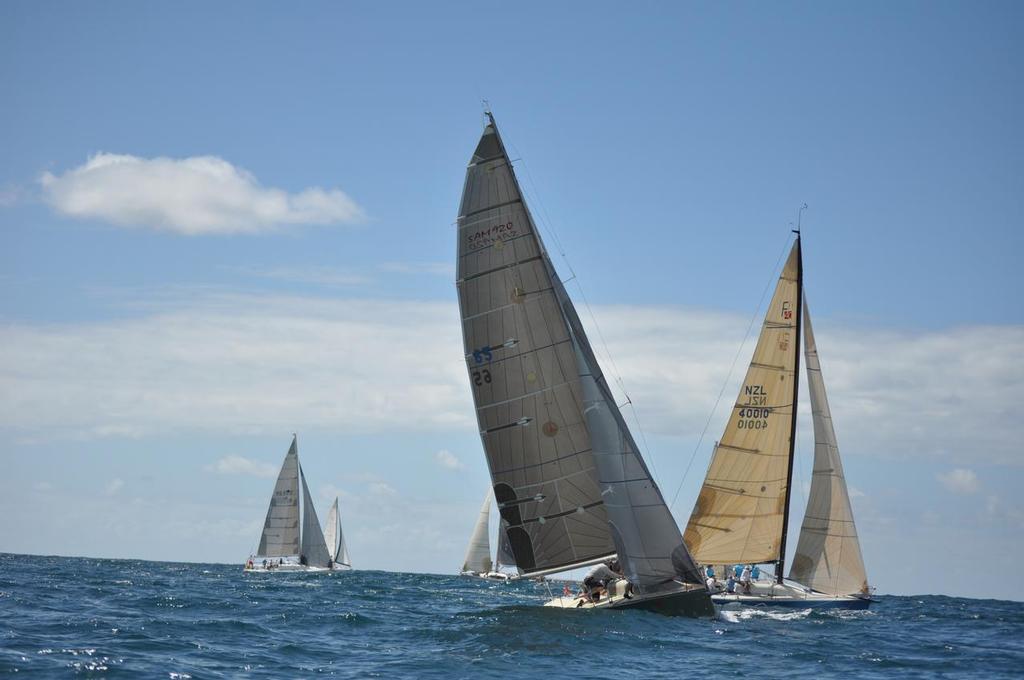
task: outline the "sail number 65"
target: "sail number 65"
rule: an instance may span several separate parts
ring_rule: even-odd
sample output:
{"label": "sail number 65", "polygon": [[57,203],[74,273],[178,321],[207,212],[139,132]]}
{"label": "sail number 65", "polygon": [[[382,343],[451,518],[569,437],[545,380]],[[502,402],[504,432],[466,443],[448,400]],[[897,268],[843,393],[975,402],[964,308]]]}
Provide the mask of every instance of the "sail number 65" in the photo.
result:
{"label": "sail number 65", "polygon": [[491,383],[492,379],[490,371],[487,369],[483,369],[479,371],[473,371],[472,376],[474,385],[480,386],[484,383]]}

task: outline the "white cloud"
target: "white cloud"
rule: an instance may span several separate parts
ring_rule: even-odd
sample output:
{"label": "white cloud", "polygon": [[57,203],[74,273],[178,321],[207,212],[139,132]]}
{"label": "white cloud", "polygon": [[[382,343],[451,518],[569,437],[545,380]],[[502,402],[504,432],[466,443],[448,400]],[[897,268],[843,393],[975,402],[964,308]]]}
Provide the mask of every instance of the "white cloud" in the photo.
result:
{"label": "white cloud", "polygon": [[124,486],[124,481],[119,478],[114,478],[108,482],[104,490],[105,495],[112,496],[118,493]]}
{"label": "white cloud", "polygon": [[387,483],[378,481],[379,482],[371,482],[368,487],[368,490],[371,495],[389,497],[399,495],[396,489]]}
{"label": "white cloud", "polygon": [[945,473],[936,474],[937,479],[951,492],[959,494],[971,494],[976,492],[981,488],[975,472],[971,470],[958,468]]}
{"label": "white cloud", "polygon": [[221,474],[236,475],[247,475],[265,478],[274,478],[278,473],[278,469],[272,464],[253,460],[237,455],[230,455],[216,461],[213,465],[207,466],[207,470]]}
{"label": "white cloud", "polygon": [[41,181],[46,199],[56,210],[71,217],[103,220],[117,225],[161,229],[189,235],[219,233],[260,232],[285,225],[350,223],[362,219],[362,211],[351,198],[338,189],[307,188],[297,193],[261,186],[252,174],[218,157],[205,156],[176,159],[163,157],[149,158],[99,152],[82,165],[59,175],[44,172]]}
{"label": "white cloud", "polygon": [[[361,299],[325,300],[295,297],[198,294],[186,296],[132,318],[80,324],[5,324],[0,334],[0,425],[27,437],[143,435],[154,432],[209,430],[256,433],[319,427],[363,433],[394,431],[476,431],[455,303]],[[1010,409],[1018,386],[1024,383],[1024,328],[1017,326],[968,327],[917,333],[839,328],[819,319],[817,339],[839,441],[846,455],[928,458],[958,464],[971,460],[992,464],[1021,465]],[[684,308],[595,307],[612,355],[648,433],[695,438],[701,431],[728,372],[747,321],[736,316]],[[718,438],[750,356],[753,342],[747,341],[708,432],[707,441]],[[809,441],[809,408],[802,402],[801,441]],[[603,343],[592,333],[601,355]]]}
{"label": "white cloud", "polygon": [[453,470],[465,469],[465,465],[459,458],[449,451],[442,449],[435,454],[435,461],[442,467]]}
{"label": "white cloud", "polygon": [[53,486],[50,482],[42,481],[33,484],[33,490],[39,492],[43,492],[43,493],[51,491],[55,488]]}

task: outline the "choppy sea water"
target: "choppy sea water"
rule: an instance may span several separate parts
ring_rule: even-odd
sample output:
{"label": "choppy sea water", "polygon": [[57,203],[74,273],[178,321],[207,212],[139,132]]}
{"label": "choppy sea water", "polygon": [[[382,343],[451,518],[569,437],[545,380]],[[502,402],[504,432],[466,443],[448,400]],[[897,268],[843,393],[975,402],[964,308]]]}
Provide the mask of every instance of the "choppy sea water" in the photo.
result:
{"label": "choppy sea water", "polygon": [[331,574],[242,574],[241,565],[205,565],[0,554],[0,674],[55,676],[76,675],[186,678],[335,676],[402,678],[571,677],[575,678],[786,677],[1022,677],[1024,671],[1024,603],[931,596],[906,597],[884,596],[867,612],[741,610],[702,620],[672,618],[640,611],[567,611],[541,608],[546,586],[528,582],[504,584],[451,576],[359,571]]}

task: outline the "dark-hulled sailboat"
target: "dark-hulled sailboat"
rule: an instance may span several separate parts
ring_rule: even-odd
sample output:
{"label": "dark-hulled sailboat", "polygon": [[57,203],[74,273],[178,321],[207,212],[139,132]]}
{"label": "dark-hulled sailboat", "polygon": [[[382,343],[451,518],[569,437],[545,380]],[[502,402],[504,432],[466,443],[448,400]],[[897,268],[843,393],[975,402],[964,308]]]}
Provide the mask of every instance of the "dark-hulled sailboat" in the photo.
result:
{"label": "dark-hulled sailboat", "polygon": [[713,608],[702,579],[685,546],[679,530],[620,413],[571,302],[537,232],[492,115],[487,113],[488,123],[468,165],[458,222],[458,289],[466,362],[481,436],[501,517],[507,524],[505,533],[519,569],[528,577],[566,571],[604,561],[616,555],[634,592],[628,600],[622,587],[597,604],[570,597],[551,599],[548,607],[641,607],[674,614],[712,615]]}
{"label": "dark-hulled sailboat", "polygon": [[[684,535],[693,557],[705,567],[712,566],[722,579],[738,565],[772,565],[775,576],[768,580],[752,579],[749,593],[737,585],[735,593],[717,592],[712,597],[716,604],[865,608],[871,601],[866,576],[803,289],[803,269],[799,232],[781,273],[738,398],[721,440],[717,443],[707,473]],[[808,503],[789,579],[784,579],[795,443],[801,330],[804,338],[815,441],[814,465]]]}

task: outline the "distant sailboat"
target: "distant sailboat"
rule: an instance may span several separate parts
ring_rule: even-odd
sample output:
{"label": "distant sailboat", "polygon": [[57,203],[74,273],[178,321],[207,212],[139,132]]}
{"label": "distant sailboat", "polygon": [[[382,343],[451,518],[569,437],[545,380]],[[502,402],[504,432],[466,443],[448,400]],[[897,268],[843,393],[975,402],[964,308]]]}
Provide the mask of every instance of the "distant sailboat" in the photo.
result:
{"label": "distant sailboat", "polygon": [[680,532],[617,407],[574,308],[536,230],[491,113],[468,167],[458,220],[458,288],[466,362],[480,430],[505,535],[523,576],[534,577],[595,564],[617,556],[634,593],[628,598],[623,583],[613,588],[611,597],[593,604],[573,597],[555,598],[546,604],[555,607],[641,607],[675,614],[710,615],[714,611],[703,582],[684,544]]}
{"label": "distant sailboat", "polygon": [[497,539],[497,554],[495,562],[491,562],[488,534],[492,491],[488,489],[470,540],[460,574],[466,576],[475,576],[495,580],[513,580],[519,577],[520,571],[516,566],[515,559],[506,535],[507,522],[500,518]]}
{"label": "distant sailboat", "polygon": [[[246,563],[246,570],[257,571],[314,571],[330,569],[331,560],[302,469],[298,461],[297,438],[293,436],[293,440],[281,468],[268,509],[257,553]],[[301,484],[302,498],[300,509],[299,488]]]}
{"label": "distant sailboat", "polygon": [[338,504],[338,498],[336,497],[329,511],[324,529],[324,540],[331,554],[332,562],[331,568],[337,570],[344,570],[351,569],[351,563],[341,525]]}
{"label": "distant sailboat", "polygon": [[[739,565],[774,564],[775,576],[769,581],[754,579],[749,594],[738,584],[734,594],[719,592],[711,597],[718,605],[731,603],[866,608],[871,600],[807,308],[803,296],[803,272],[799,231],[767,312],[748,372],[721,440],[717,444],[684,536],[693,557],[705,567],[712,566],[723,581]],[[803,326],[815,439],[815,456],[810,495],[789,579],[783,579],[794,460],[800,346],[799,337]]]}
{"label": "distant sailboat", "polygon": [[488,535],[491,500],[491,493],[489,489],[475,523],[473,534],[469,543],[460,575],[483,576],[490,572],[493,566],[490,555],[490,548]]}

